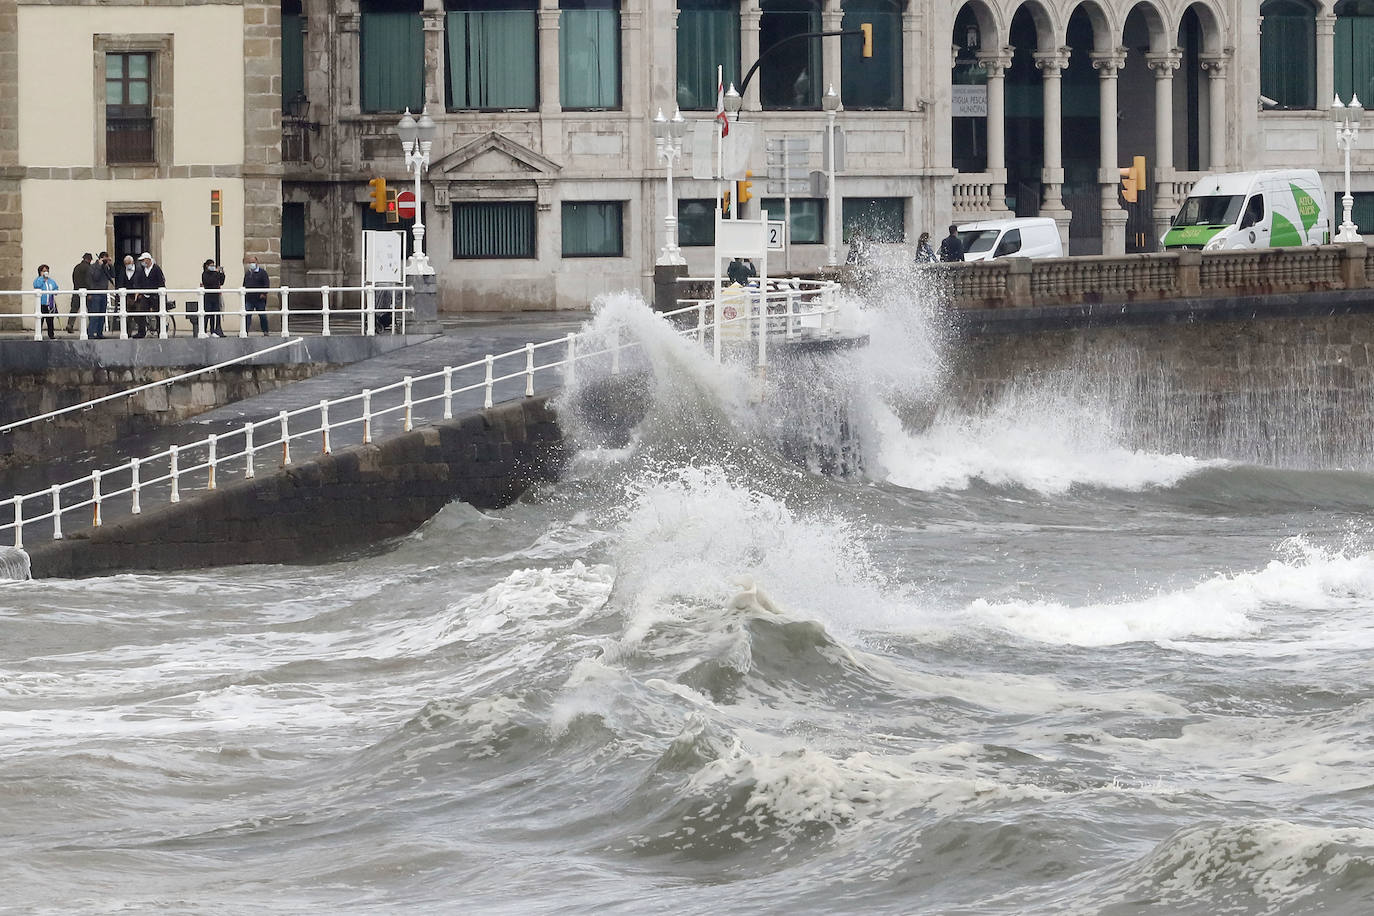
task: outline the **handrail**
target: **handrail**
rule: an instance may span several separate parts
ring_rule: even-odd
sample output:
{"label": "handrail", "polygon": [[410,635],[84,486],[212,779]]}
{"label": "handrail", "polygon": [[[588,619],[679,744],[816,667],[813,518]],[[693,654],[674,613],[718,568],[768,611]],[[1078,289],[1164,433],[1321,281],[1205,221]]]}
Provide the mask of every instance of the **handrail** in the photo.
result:
{"label": "handrail", "polygon": [[259,357],[283,348],[304,344],[304,337],[296,339],[215,364],[129,389],[117,392],[5,425],[0,427],[0,434],[36,422],[49,420],[65,413],[88,409],[103,402],[125,397],[130,397],[142,391],[175,383],[208,372],[214,371]]}
{"label": "handrail", "polygon": [[[82,478],[0,500],[0,510],[12,509],[13,521],[0,523],[0,532],[14,530],[14,546],[22,549],[24,526],[52,520],[52,539],[61,539],[63,514],[90,508],[93,527],[103,526],[103,506],[114,498],[129,496],[131,514],[141,514],[144,490],[167,483],[170,501],[180,501],[188,476],[205,472],[205,489],[217,489],[220,470],[242,461],[244,478],[255,477],[257,456],[279,446],[281,466],[291,465],[291,443],[318,438],[323,454],[332,451],[331,432],[360,424],[364,443],[372,442],[372,423],[379,418],[401,415],[406,432],[413,428],[416,409],[443,401],[443,417],[451,419],[454,396],[482,389],[484,405],[491,406],[495,384],[526,377],[525,396],[533,395],[535,374],[563,367],[567,381],[574,381],[577,363],[610,355],[612,374],[619,372],[621,351],[638,347],[638,342],[623,342],[617,329],[610,343],[599,343],[596,331],[586,331],[539,343],[526,343],[522,347],[423,375],[411,377],[377,388],[279,413],[276,417],[247,423],[237,432],[215,435],[188,444],[175,445],[151,455],[133,458],[118,466],[95,471]],[[746,333],[756,333],[761,340],[772,335],[773,320],[786,319],[782,333],[795,337],[794,319],[818,315],[832,329],[836,306],[831,295],[839,285],[825,280],[807,292],[821,294],[820,302],[797,303],[799,287],[748,295],[751,305],[732,318],[707,317],[709,301],[699,301],[662,314],[665,319],[696,313],[695,325],[674,329],[677,335],[703,341],[710,330],[719,352],[719,341],[726,326],[743,322]],[[537,364],[535,352],[563,346],[563,358]],[[525,362],[521,370],[497,374],[495,363],[519,358]],[[63,492],[88,485],[90,495],[64,505]],[[337,418],[339,406],[361,404],[361,416]],[[478,381],[455,387],[455,374],[478,371]],[[48,508],[26,516],[25,505],[45,498]],[[292,420],[318,416],[308,429],[292,429]],[[417,387],[442,381],[440,393],[417,393]],[[228,440],[242,436],[242,448],[237,451],[221,450]],[[265,441],[254,434],[261,429],[278,429],[276,435]],[[390,394],[395,403],[375,406],[374,399]],[[780,304],[769,299],[782,299],[786,312],[773,313]],[[128,485],[109,486],[127,474]]]}
{"label": "handrail", "polygon": [[[376,315],[392,315],[391,333],[404,333],[403,322],[414,310],[407,302],[407,296],[414,288],[403,284],[378,284],[369,286],[315,287],[270,286],[262,288],[228,287],[209,289],[202,287],[163,287],[155,289],[133,289],[125,287],[97,290],[87,288],[48,290],[32,289],[0,290],[0,302],[6,297],[33,297],[32,309],[0,313],[0,321],[17,318],[23,328],[32,322],[33,340],[41,340],[43,321],[77,318],[79,322],[79,339],[88,339],[88,320],[94,316],[157,317],[167,314],[169,298],[189,297],[187,314],[200,319],[196,334],[199,339],[211,336],[204,315],[240,318],[238,337],[247,337],[249,317],[254,314],[279,318],[281,337],[290,336],[289,325],[292,316],[322,319],[322,336],[331,336],[330,316],[358,317],[361,335],[371,336],[376,333]],[[237,297],[236,306],[206,313],[204,306],[206,294]],[[290,296],[303,294],[320,294],[320,307],[290,308]],[[141,295],[155,295],[159,300],[154,310],[133,310],[124,306]],[[278,296],[276,308],[249,309],[247,303],[250,295]],[[104,312],[92,312],[87,305],[89,297],[106,296],[114,307]],[[78,297],[78,312],[63,313],[57,301],[72,296]],[[357,307],[344,306],[330,296],[359,293]],[[389,294],[393,297],[390,306],[379,306],[367,292]],[[42,312],[42,298],[54,297],[55,312]],[[159,322],[158,337],[167,339],[167,322]],[[128,324],[121,321],[120,339],[128,339]],[[194,313],[189,308],[190,302],[197,304]]]}

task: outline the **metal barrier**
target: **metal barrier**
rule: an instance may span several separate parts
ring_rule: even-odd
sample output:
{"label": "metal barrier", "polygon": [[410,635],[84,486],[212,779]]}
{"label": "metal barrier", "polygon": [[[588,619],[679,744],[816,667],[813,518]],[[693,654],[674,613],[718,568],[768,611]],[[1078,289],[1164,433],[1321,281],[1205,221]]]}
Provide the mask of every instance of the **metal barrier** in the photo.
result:
{"label": "metal barrier", "polygon": [[[171,336],[171,324],[163,318],[173,313],[177,302],[194,303],[197,309],[183,311],[189,319],[197,322],[195,337],[212,337],[206,318],[239,318],[238,337],[248,337],[250,321],[256,316],[277,320],[279,337],[289,337],[291,320],[320,320],[322,336],[342,334],[376,335],[380,319],[390,333],[404,333],[406,317],[414,310],[407,305],[407,295],[413,288],[401,285],[382,286],[230,288],[209,291],[205,287],[144,290],[121,288],[106,290],[0,290],[0,303],[7,297],[32,298],[32,310],[0,313],[0,329],[6,320],[19,322],[22,329],[32,328],[33,341],[42,340],[43,321],[51,320],[55,323],[77,317],[79,339],[88,339],[89,319],[103,316],[107,321],[120,318],[119,339],[130,339],[129,321],[140,317],[157,328],[153,333],[162,340]],[[49,295],[60,301],[72,295],[78,296],[78,311],[47,313],[42,312],[41,299]],[[205,312],[206,293],[237,298],[237,308]],[[274,308],[252,309],[247,305],[250,295],[275,295],[279,304]],[[292,307],[291,296],[319,295],[319,307]],[[88,307],[89,299],[103,295],[108,303],[105,311],[95,312]],[[139,297],[156,297],[156,308],[134,308]],[[354,293],[358,296],[356,305],[347,304]],[[378,306],[377,297],[383,297],[384,304]]]}
{"label": "metal barrier", "polygon": [[[0,500],[0,518],[13,518],[0,524],[0,536],[12,531],[13,547],[24,547],[24,527],[51,521],[51,538],[63,539],[63,515],[88,511],[91,526],[101,527],[109,500],[128,497],[131,514],[141,514],[145,491],[165,485],[168,502],[180,502],[184,487],[200,485],[204,490],[215,490],[225,472],[254,478],[266,452],[279,452],[279,467],[292,465],[292,445],[314,440],[323,455],[333,452],[332,433],[352,427],[359,428],[362,444],[371,443],[375,424],[382,419],[397,421],[406,433],[415,427],[417,407],[441,404],[443,420],[453,419],[453,397],[471,391],[483,391],[483,407],[492,407],[495,385],[523,378],[524,397],[534,396],[536,374],[560,369],[567,384],[575,381],[578,363],[608,357],[612,374],[620,372],[621,353],[640,345],[622,342],[617,329],[609,345],[600,345],[594,332],[569,333],[565,337],[512,350],[359,393],[280,413],[277,417],[245,424],[241,430],[170,448],[49,488]],[[718,303],[701,299],[660,316],[677,324],[676,334],[704,343],[709,332],[719,359],[721,336],[743,323],[744,337],[757,339],[761,364],[766,360],[766,341],[771,337],[794,339],[809,330],[827,334],[834,330],[838,284],[821,280],[746,291],[750,307],[730,318],[707,316]],[[562,349],[562,358],[536,363],[540,352]]]}

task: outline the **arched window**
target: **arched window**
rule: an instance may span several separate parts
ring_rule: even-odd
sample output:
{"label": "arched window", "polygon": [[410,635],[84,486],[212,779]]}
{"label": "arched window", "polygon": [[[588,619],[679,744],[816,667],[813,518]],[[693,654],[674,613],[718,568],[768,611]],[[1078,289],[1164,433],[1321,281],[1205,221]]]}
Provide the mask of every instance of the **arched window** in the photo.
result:
{"label": "arched window", "polygon": [[1334,7],[1336,17],[1334,62],[1335,90],[1343,102],[1349,103],[1352,94],[1358,95],[1362,103],[1367,104],[1374,100],[1374,0],[1343,0]]}
{"label": "arched window", "polygon": [[1312,109],[1316,107],[1316,77],[1315,6],[1307,0],[1267,0],[1261,6],[1262,25],[1261,44],[1261,94],[1277,103],[1277,107],[1289,109]]}
{"label": "arched window", "polygon": [[862,57],[863,42],[857,37],[847,36],[841,37],[841,100],[846,109],[900,109],[902,105],[902,7],[896,0],[843,0],[842,30],[858,29],[862,23],[870,23],[872,27],[872,57]]}

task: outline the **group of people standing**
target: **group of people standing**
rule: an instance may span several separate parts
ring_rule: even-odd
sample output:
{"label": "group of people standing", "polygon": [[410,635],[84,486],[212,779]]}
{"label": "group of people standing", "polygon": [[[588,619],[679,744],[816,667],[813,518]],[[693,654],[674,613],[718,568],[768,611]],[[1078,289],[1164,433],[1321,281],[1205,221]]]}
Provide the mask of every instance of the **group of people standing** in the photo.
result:
{"label": "group of people standing", "polygon": [[[137,259],[126,254],[121,268],[116,268],[108,252],[102,251],[97,257],[87,252],[72,270],[71,302],[65,330],[67,334],[74,334],[81,310],[81,290],[85,290],[85,310],[88,316],[87,338],[104,340],[111,290],[129,290],[122,296],[124,317],[132,339],[159,333],[162,304],[158,291],[167,287],[166,275],[150,253],[145,251]],[[221,320],[222,290],[226,277],[223,269],[211,258],[203,262],[200,284],[203,289],[205,332],[210,336],[224,337]],[[270,278],[256,258],[249,256],[242,287],[253,291],[244,296],[245,310],[258,312],[261,334],[268,334],[267,293],[258,291],[270,288]],[[55,292],[60,289],[47,264],[40,265],[32,287],[41,291],[39,298],[41,319],[48,338],[53,340],[58,307]],[[199,334],[198,322],[192,317],[192,332]],[[113,320],[119,320],[117,307]]]}

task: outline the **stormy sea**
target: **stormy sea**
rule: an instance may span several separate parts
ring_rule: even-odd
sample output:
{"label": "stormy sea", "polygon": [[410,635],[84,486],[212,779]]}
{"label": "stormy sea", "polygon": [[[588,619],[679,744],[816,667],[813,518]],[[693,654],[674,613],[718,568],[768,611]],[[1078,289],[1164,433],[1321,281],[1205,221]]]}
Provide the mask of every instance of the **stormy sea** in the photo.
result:
{"label": "stormy sea", "polygon": [[955,340],[918,277],[853,296],[845,318],[868,342],[765,377],[673,332],[630,294],[604,299],[588,324],[638,344],[634,381],[648,408],[627,438],[578,420],[578,390],[604,381],[585,371],[559,395],[578,449],[563,478],[496,512],[453,503],[412,535],[312,566],[227,566],[194,572],[0,583],[0,913],[361,913],[1364,914],[1374,910],[1374,461],[1315,466],[1298,455],[1251,463],[1263,416],[1205,444],[1141,428],[1141,405],[1084,377],[1025,379],[975,403],[949,396]]}

